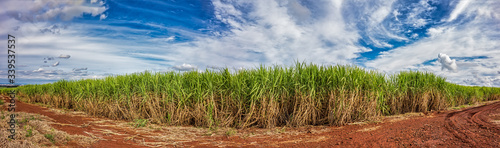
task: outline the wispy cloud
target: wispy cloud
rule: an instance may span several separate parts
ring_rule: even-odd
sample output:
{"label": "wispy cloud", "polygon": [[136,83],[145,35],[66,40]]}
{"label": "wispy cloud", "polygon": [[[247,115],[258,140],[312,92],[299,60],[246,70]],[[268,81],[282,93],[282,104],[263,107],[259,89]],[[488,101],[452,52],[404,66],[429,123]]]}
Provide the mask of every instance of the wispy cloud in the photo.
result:
{"label": "wispy cloud", "polygon": [[[430,71],[446,77],[452,82],[471,85],[485,85],[500,86],[498,68],[500,57],[499,28],[494,26],[500,24],[500,3],[494,0],[476,1],[462,0],[448,1],[423,0],[418,2],[398,0],[378,1],[335,1],[277,0],[230,1],[219,0],[203,1],[203,7],[187,2],[170,2],[154,1],[137,4],[132,1],[104,1],[98,0],[84,1],[62,0],[20,1],[0,1],[0,5],[10,7],[0,10],[0,26],[8,26],[0,31],[0,35],[12,33],[19,37],[20,58],[18,64],[27,66],[18,68],[26,75],[20,77],[32,79],[71,79],[101,77],[110,74],[120,74],[137,72],[146,70],[163,71],[171,70],[182,71],[222,67],[255,67],[261,64],[270,65],[274,64],[285,65],[292,64],[295,60],[304,61],[327,65],[332,64],[359,64],[368,68],[391,73],[409,69]],[[55,60],[43,60],[48,57],[55,57],[60,64],[52,68]],[[485,58],[460,59],[461,57],[489,57]],[[448,54],[436,57],[440,53]],[[449,70],[440,70],[444,67]]]}
{"label": "wispy cloud", "polygon": [[461,1],[457,4],[455,8],[451,13],[447,21],[449,22],[455,20],[458,16],[458,15],[462,13],[467,6],[469,4],[470,0],[459,0]]}
{"label": "wispy cloud", "polygon": [[[500,56],[500,49],[500,44],[498,43],[500,30],[490,25],[500,22],[499,12],[495,11],[500,3],[491,3],[480,1],[472,1],[465,7],[458,6],[454,9],[462,9],[453,12],[463,12],[455,15],[465,15],[469,21],[457,24],[453,23],[448,23],[427,29],[428,38],[421,39],[413,44],[385,52],[375,60],[366,62],[367,66],[385,71],[395,71],[411,69],[424,70],[434,72],[442,76],[447,77],[449,81],[462,84],[476,85],[481,84],[493,86],[500,86],[497,80],[500,76],[494,72],[500,62]],[[489,58],[478,59],[466,61],[467,60],[457,60],[456,64],[458,68],[455,73],[451,73],[439,70],[441,65],[421,65],[426,61],[434,59],[439,53],[447,53],[451,57],[461,57],[480,56],[484,57],[488,56]],[[455,69],[451,61],[451,65],[442,65],[449,69]],[[491,81],[491,83],[482,83],[487,81]],[[477,78],[485,78],[483,81]],[[481,12],[490,12],[488,13],[479,13]]]}
{"label": "wispy cloud", "polygon": [[[181,43],[175,44],[168,49],[170,51],[178,51],[172,57],[174,61],[188,61],[202,65],[241,66],[253,66],[258,63],[271,64],[291,64],[295,60],[304,60],[317,63],[351,63],[351,59],[356,58],[358,53],[365,51],[365,49],[356,43],[360,36],[351,26],[347,26],[341,11],[342,3],[330,2],[325,2],[312,6],[307,6],[297,1],[269,1],[265,0],[251,1],[238,1],[224,2],[216,0],[213,2],[216,18],[228,25],[230,29],[227,34],[220,37],[214,37],[198,38],[194,41],[189,43]],[[321,14],[308,14],[313,12],[311,10],[322,11]],[[243,7],[253,8],[251,10],[245,9]]]}

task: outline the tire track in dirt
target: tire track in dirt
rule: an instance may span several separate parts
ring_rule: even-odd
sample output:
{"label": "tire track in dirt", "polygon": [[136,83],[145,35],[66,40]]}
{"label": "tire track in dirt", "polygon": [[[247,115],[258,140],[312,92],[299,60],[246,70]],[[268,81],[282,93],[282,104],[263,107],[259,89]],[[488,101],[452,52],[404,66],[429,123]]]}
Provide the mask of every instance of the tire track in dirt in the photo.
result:
{"label": "tire track in dirt", "polygon": [[[435,111],[424,113],[412,113],[385,117],[380,121],[369,123],[357,123],[344,126],[314,126],[293,128],[287,129],[285,133],[254,136],[228,136],[218,137],[214,140],[202,140],[189,143],[189,145],[206,146],[211,146],[216,145],[220,146],[249,147],[499,147],[500,143],[500,138],[498,132],[500,121],[500,102],[499,101],[481,103],[483,106],[457,110]],[[254,132],[255,129],[238,131],[243,135]],[[469,134],[466,138],[460,137],[462,133]]]}
{"label": "tire track in dirt", "polygon": [[500,102],[497,102],[491,105],[482,106],[471,108],[456,112],[449,113],[445,119],[445,126],[446,130],[453,134],[457,138],[468,144],[475,146],[486,146],[497,147],[500,145],[499,141],[500,137],[500,131],[499,127],[493,124],[489,116],[500,109]]}

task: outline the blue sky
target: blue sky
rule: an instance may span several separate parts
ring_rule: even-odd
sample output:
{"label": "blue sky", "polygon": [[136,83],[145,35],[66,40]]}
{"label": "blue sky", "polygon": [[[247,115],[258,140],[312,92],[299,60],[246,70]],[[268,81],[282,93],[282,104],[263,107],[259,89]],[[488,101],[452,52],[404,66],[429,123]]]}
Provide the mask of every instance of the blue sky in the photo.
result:
{"label": "blue sky", "polygon": [[[253,68],[260,64],[271,65],[292,65],[295,60],[310,62],[322,65],[343,64],[352,64],[390,74],[403,70],[428,71],[447,78],[450,82],[466,85],[493,86],[500,87],[500,1],[494,0],[370,0],[362,1],[340,0],[161,0],[154,1],[132,0],[7,0],[0,2],[0,35],[4,37],[0,42],[7,44],[7,33],[16,36],[16,79],[18,83],[28,84],[53,82],[61,79],[74,80],[90,78],[102,78],[106,76],[140,72],[147,70],[159,72],[199,70],[228,67],[232,69]],[[7,62],[0,62],[0,83],[7,83]],[[7,57],[6,52],[0,52],[2,59]]]}

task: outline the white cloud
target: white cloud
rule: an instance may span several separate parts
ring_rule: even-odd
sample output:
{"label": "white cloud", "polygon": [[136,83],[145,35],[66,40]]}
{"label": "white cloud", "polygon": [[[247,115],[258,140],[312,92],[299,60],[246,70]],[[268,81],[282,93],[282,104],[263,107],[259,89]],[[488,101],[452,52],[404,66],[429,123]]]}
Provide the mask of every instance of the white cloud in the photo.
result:
{"label": "white cloud", "polygon": [[456,72],[457,70],[457,65],[455,61],[456,60],[451,60],[449,56],[445,54],[441,53],[439,53],[438,56],[438,60],[441,64],[442,66],[442,70],[447,69],[451,71]]}
{"label": "white cloud", "polygon": [[[390,48],[393,46],[387,42],[390,40],[403,41],[409,40],[404,36],[398,32],[404,31],[401,28],[399,20],[398,16],[401,15],[397,9],[393,10],[395,5],[397,4],[395,0],[387,0],[385,1],[345,1],[342,7],[343,19],[345,19],[345,23],[351,27],[352,31],[356,31],[360,33],[364,36],[364,40],[367,44],[372,45],[376,47],[383,48]],[[388,20],[393,21],[389,18],[395,17],[396,22],[388,23]]]}
{"label": "white cloud", "polygon": [[61,55],[57,58],[68,59],[72,56],[68,55],[60,54]]}
{"label": "white cloud", "polygon": [[399,21],[398,16],[401,15],[398,11],[399,10],[393,10],[393,12],[392,13],[395,18],[396,21]]}
{"label": "white cloud", "polygon": [[103,20],[107,18],[107,15],[103,14],[100,15],[100,20]]}
{"label": "white cloud", "polygon": [[[500,59],[500,44],[498,40],[499,30],[491,26],[500,23],[500,7],[497,1],[470,1],[459,12],[458,5],[450,16],[427,30],[428,39],[404,28],[408,26],[419,27],[429,25],[430,20],[421,17],[434,8],[428,5],[428,1],[421,1],[411,6],[396,7],[396,0],[379,2],[371,1],[324,1],[276,0],[230,1],[213,0],[215,18],[229,26],[229,31],[214,30],[215,36],[165,26],[152,22],[127,21],[127,23],[140,23],[147,26],[176,33],[157,38],[145,37],[151,30],[115,26],[111,27],[100,24],[81,24],[75,23],[68,26],[57,24],[49,24],[49,20],[59,19],[65,20],[89,14],[102,20],[108,17],[103,1],[43,0],[41,1],[1,1],[0,5],[10,7],[0,10],[0,26],[8,26],[0,31],[0,35],[15,32],[19,37],[19,48],[23,48],[23,55],[19,60],[20,64],[29,66],[20,68],[26,75],[20,77],[34,79],[55,79],[60,78],[71,79],[101,77],[110,74],[121,74],[149,70],[183,70],[196,70],[199,66],[210,65],[214,68],[221,67],[255,67],[262,63],[268,65],[276,64],[283,65],[291,64],[296,60],[324,64],[350,64],[364,52],[372,50],[362,46],[358,42],[362,37],[376,47],[393,47],[388,41],[408,41],[419,38],[417,42],[382,53],[377,59],[363,63],[369,68],[390,72],[396,72],[400,70],[413,69],[431,71],[447,77],[449,81],[465,84],[489,84],[499,86],[498,66]],[[489,56],[489,58],[470,61],[456,60],[455,64],[460,67],[455,74],[442,70],[437,60],[433,65],[422,65],[423,62],[435,59],[438,53],[446,53],[453,57]],[[71,59],[61,60],[60,66],[40,68],[43,57],[56,57],[62,53],[71,55]],[[117,33],[96,37],[87,36],[86,31],[93,29],[112,30]],[[473,21],[451,24],[446,19],[458,20],[462,14]],[[153,44],[142,44],[134,42],[136,39]],[[179,42],[184,36],[193,40]],[[410,39],[404,36],[403,32],[412,35]],[[394,23],[388,23],[388,19],[395,19]],[[191,64],[177,65],[187,61]],[[487,78],[482,81],[476,78]],[[473,70],[477,72],[474,78]]]}
{"label": "white cloud", "polygon": [[96,16],[100,14],[106,10],[106,8],[104,7],[96,7],[82,6],[76,5],[78,6],[68,6],[61,8],[57,8],[51,9],[40,15],[36,15],[35,19],[38,20],[49,20],[55,18],[60,18],[64,20],[70,20],[76,17],[81,17],[83,13],[91,14],[92,16]]}
{"label": "white cloud", "polygon": [[185,64],[173,66],[172,68],[179,71],[187,71],[196,70],[197,68],[198,67],[190,64],[187,64],[183,63]]}
{"label": "white cloud", "polygon": [[175,36],[171,36],[165,39],[165,41],[168,41],[166,42],[171,41],[175,40]]}
{"label": "white cloud", "polygon": [[391,6],[394,1],[385,1],[386,3],[387,4],[383,5],[373,12],[372,11],[371,17],[373,20],[372,24],[379,24],[389,15],[391,10]]}
{"label": "white cloud", "polygon": [[[427,33],[430,37],[421,39],[415,43],[382,53],[376,60],[365,62],[365,66],[384,71],[395,72],[402,70],[413,69],[433,72],[441,76],[447,77],[448,81],[461,84],[474,85],[488,85],[500,87],[500,75],[496,74],[500,64],[500,45],[498,36],[500,30],[490,25],[500,23],[500,18],[490,17],[495,15],[483,15],[480,13],[472,14],[472,12],[479,12],[479,10],[493,13],[496,8],[500,3],[491,3],[479,1],[471,1],[466,10],[472,16],[470,21],[457,24],[452,24],[448,23],[428,29]],[[423,62],[435,59],[439,53],[446,53],[452,57],[469,57],[484,56],[489,57],[484,59],[475,59],[471,61],[457,60],[456,64],[458,68],[456,73],[451,73],[447,71],[441,71],[442,67],[440,64],[430,65],[422,65]],[[448,69],[454,69],[454,65],[452,61],[450,65],[442,65]],[[477,77],[472,73],[476,71]],[[485,78],[480,80],[477,78]]]}
{"label": "white cloud", "polygon": [[33,70],[33,72],[41,72],[45,69],[42,68],[40,68],[36,70]]}
{"label": "white cloud", "polygon": [[[90,45],[89,40],[81,38],[81,36],[75,33],[77,30],[68,29],[66,25],[52,24],[46,21],[61,19],[62,20],[70,20],[76,17],[79,17],[86,13],[95,17],[106,10],[102,3],[96,4],[90,4],[80,0],[46,0],[24,1],[6,0],[8,1],[0,1],[0,6],[9,6],[4,9],[0,9],[0,24],[6,29],[1,29],[0,34],[4,35],[9,34],[16,36],[16,45],[17,49],[23,49],[16,56],[16,63],[26,66],[16,68],[18,78],[25,80],[28,79],[70,79],[83,76],[82,74],[73,74],[70,72],[66,72],[72,64],[68,64],[60,65],[59,61],[52,64],[47,64],[47,60],[53,60],[55,55],[64,50],[74,50],[73,46]],[[77,61],[82,63],[76,65],[88,63],[88,61]],[[86,53],[79,56],[93,55],[90,53]],[[59,58],[69,58],[69,55]],[[3,43],[6,40],[0,39]],[[6,56],[2,52],[1,56]]]}
{"label": "white cloud", "polygon": [[[426,34],[430,36],[431,38],[439,35],[443,33],[445,28],[444,27],[441,27],[437,28],[430,28],[428,29]],[[452,28],[451,28],[449,29],[454,29]]]}
{"label": "white cloud", "polygon": [[500,4],[498,1],[492,0],[475,1],[467,0],[461,0],[455,7],[455,8],[451,13],[449,17],[446,21],[447,22],[451,22],[455,20],[460,16],[462,15],[467,18],[470,18],[478,20],[478,19],[485,20],[490,20],[492,19],[497,20],[496,23],[498,23],[500,18]]}
{"label": "white cloud", "polygon": [[463,79],[463,84],[468,85],[479,86],[477,85],[483,86],[496,87],[500,87],[500,78],[496,77],[488,76],[484,76],[480,75],[481,73],[476,72],[472,72],[464,81]]}
{"label": "white cloud", "polygon": [[[297,1],[271,1],[267,0],[245,1],[234,1],[224,2],[217,0],[213,1],[216,17],[230,26],[230,32],[217,38],[211,37],[197,37],[195,41],[187,43],[181,43],[165,46],[167,51],[175,51],[171,56],[169,60],[178,61],[189,61],[198,65],[239,66],[247,66],[251,67],[259,63],[268,64],[290,64],[297,60],[304,60],[319,63],[350,63],[352,59],[358,57],[358,53],[366,51],[367,49],[356,44],[360,36],[355,30],[354,26],[346,24],[342,11],[342,3],[331,2],[323,1],[316,5],[307,7]],[[314,13],[308,10],[312,10],[321,11],[315,16],[322,16],[315,18],[310,17]],[[253,9],[241,10],[242,6]]]}
{"label": "white cloud", "polygon": [[3,6],[10,6],[5,9],[0,10],[0,14],[5,14],[24,22],[24,21],[31,22],[52,20],[58,18],[64,20],[70,20],[76,17],[80,17],[83,13],[90,14],[96,16],[104,12],[107,8],[103,4],[105,3],[87,3],[82,0],[45,0],[25,1],[21,1],[7,0],[2,3]]}
{"label": "white cloud", "polygon": [[[144,48],[138,45],[123,44],[121,40],[105,38],[83,36],[80,31],[85,29],[81,28],[88,25],[73,24],[65,29],[61,29],[60,34],[44,33],[40,32],[38,28],[45,28],[53,25],[43,22],[39,22],[34,24],[30,23],[24,23],[20,24],[20,29],[15,33],[18,43],[16,46],[20,51],[16,57],[16,64],[27,65],[26,67],[17,67],[16,71],[27,71],[24,73],[19,73],[15,78],[26,80],[30,79],[35,80],[39,79],[44,80],[71,79],[92,78],[99,78],[103,77],[105,73],[122,74],[143,71],[149,67],[155,67],[156,65],[136,58],[130,57],[126,54],[122,55],[116,53],[123,53],[122,50],[132,50]],[[54,60],[54,57],[64,60],[57,63],[48,65],[44,64],[44,60]],[[75,67],[88,67],[91,71],[74,70]],[[155,50],[160,50],[156,47],[148,47],[148,49]],[[0,56],[6,56],[5,53],[0,53]],[[0,41],[6,42],[4,39]]]}
{"label": "white cloud", "polygon": [[60,62],[58,61],[51,66],[55,67],[58,66]]}
{"label": "white cloud", "polygon": [[462,11],[464,11],[464,10],[470,2],[470,0],[460,0],[460,2],[456,5],[455,9],[451,12],[450,16],[447,21],[449,22],[455,20]]}

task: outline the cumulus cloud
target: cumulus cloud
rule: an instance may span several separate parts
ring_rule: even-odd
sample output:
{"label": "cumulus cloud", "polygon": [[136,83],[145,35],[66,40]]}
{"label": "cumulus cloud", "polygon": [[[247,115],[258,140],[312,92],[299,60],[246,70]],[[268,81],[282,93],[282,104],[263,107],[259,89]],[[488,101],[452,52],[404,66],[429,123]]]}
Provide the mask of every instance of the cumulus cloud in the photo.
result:
{"label": "cumulus cloud", "polygon": [[54,67],[55,67],[59,65],[59,61],[58,61],[51,66]]}
{"label": "cumulus cloud", "polygon": [[103,14],[100,15],[100,20],[103,20],[107,18],[107,15]]}
{"label": "cumulus cloud", "polygon": [[173,66],[172,68],[179,71],[187,71],[196,70],[197,68],[198,67],[190,64],[187,64],[183,63],[185,64]]}
{"label": "cumulus cloud", "polygon": [[[443,30],[447,28],[439,27],[437,28],[430,28],[428,29],[426,34],[430,36],[430,37],[434,37],[438,36],[444,32],[445,31]],[[452,29],[454,28],[449,28]]]}
{"label": "cumulus cloud", "polygon": [[66,55],[62,54],[57,58],[68,59],[72,56],[69,55]]}
{"label": "cumulus cloud", "polygon": [[454,59],[452,61],[448,55],[441,53],[439,53],[438,56],[438,60],[441,64],[442,66],[441,70],[447,69],[451,71],[456,72],[457,70],[457,65]]}

